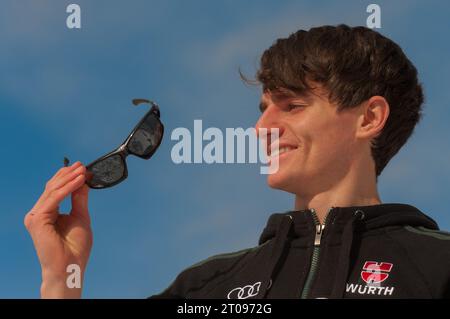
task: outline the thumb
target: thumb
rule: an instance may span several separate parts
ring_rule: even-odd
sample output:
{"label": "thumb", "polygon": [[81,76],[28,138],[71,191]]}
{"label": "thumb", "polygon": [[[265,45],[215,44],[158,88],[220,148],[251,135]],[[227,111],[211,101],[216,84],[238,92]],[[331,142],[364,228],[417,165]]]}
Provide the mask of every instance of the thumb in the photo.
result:
{"label": "thumb", "polygon": [[90,219],[88,209],[88,203],[89,187],[85,184],[82,185],[82,186],[72,193],[71,197],[72,207],[70,214],[73,216],[79,217],[89,222],[90,224]]}

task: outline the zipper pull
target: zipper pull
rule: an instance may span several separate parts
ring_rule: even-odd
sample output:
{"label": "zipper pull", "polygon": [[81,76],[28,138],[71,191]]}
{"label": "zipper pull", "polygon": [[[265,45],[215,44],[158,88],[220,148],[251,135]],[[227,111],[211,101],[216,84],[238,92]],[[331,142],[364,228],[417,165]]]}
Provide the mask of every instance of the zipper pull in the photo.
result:
{"label": "zipper pull", "polygon": [[325,225],[321,224],[317,224],[319,225],[316,225],[316,232],[315,237],[314,246],[320,246],[321,239]]}

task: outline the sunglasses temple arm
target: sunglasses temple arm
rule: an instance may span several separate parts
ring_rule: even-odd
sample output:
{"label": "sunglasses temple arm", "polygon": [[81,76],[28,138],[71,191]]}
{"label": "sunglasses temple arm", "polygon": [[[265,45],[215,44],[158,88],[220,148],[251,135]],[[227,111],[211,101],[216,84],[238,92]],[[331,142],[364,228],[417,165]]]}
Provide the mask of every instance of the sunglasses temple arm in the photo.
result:
{"label": "sunglasses temple arm", "polygon": [[151,101],[146,99],[141,99],[137,98],[139,99],[134,99],[133,98],[132,103],[137,106],[138,105],[144,103],[146,103],[152,105],[155,103]]}

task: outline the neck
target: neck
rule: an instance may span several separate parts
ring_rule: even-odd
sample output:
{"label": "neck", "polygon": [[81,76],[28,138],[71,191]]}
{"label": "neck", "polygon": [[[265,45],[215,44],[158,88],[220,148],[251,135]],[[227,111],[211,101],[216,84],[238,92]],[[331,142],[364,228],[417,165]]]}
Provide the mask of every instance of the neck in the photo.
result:
{"label": "neck", "polygon": [[323,223],[328,212],[331,207],[365,206],[381,204],[381,200],[378,193],[375,174],[366,174],[367,170],[361,170],[357,171],[353,170],[341,180],[333,185],[329,188],[315,194],[296,194],[295,199],[295,210],[302,210],[314,208],[321,223]]}

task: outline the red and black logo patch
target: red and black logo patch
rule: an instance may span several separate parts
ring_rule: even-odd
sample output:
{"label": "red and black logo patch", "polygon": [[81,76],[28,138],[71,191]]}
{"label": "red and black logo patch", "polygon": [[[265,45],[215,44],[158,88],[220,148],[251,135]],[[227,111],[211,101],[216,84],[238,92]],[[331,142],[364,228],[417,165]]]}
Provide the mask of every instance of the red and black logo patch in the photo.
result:
{"label": "red and black logo patch", "polygon": [[393,264],[391,263],[384,262],[366,261],[361,272],[361,277],[365,282],[369,284],[376,283],[380,283],[386,280],[389,276],[389,274],[393,267]]}

